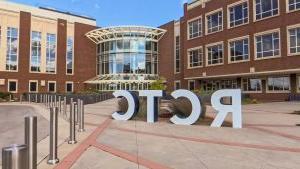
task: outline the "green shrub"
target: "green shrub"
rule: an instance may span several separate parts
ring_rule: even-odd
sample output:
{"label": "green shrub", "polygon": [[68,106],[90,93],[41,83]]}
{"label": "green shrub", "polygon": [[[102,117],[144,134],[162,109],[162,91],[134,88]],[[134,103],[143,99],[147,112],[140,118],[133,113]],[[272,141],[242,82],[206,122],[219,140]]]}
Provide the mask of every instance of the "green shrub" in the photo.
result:
{"label": "green shrub", "polygon": [[0,99],[6,99],[4,100],[8,99],[9,99],[9,98],[11,94],[12,93],[6,92],[0,92]]}
{"label": "green shrub", "polygon": [[165,78],[161,77],[161,78],[157,80],[150,84],[150,86],[149,90],[166,90],[167,86],[165,84],[165,80],[166,82]]}

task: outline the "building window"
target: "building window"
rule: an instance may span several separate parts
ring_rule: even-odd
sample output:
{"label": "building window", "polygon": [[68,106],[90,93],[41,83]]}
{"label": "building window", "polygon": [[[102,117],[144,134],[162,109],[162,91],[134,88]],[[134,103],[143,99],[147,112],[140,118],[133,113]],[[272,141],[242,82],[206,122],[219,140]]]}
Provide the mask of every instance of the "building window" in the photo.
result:
{"label": "building window", "polygon": [[230,27],[233,27],[245,24],[246,23],[248,23],[248,2],[243,2],[243,3],[235,5],[231,7],[229,7],[229,12],[230,18],[229,16],[230,22]]}
{"label": "building window", "polygon": [[260,79],[250,78],[246,78],[248,79],[243,79],[242,84],[243,82],[243,91],[246,92],[261,92],[262,90],[262,80]]}
{"label": "building window", "polygon": [[223,43],[219,44],[213,45],[209,45],[207,48],[207,65],[216,65],[223,64]]}
{"label": "building window", "polygon": [[73,91],[73,82],[66,82],[66,92],[68,93],[72,93]]}
{"label": "building window", "polygon": [[180,73],[180,60],[181,62],[180,55],[180,36],[176,36],[175,41],[175,73]]}
{"label": "building window", "polygon": [[[67,42],[67,56],[66,60],[67,74],[72,75],[73,73],[73,57],[74,59],[73,54],[74,56],[73,49],[73,39],[72,37],[68,37]],[[100,50],[100,47],[98,47],[98,50]]]}
{"label": "building window", "polygon": [[280,52],[280,43],[279,32],[272,32],[274,33],[269,33],[261,35],[259,35],[255,37],[256,43],[256,57],[257,59],[261,59],[270,57],[274,57],[279,56]]}
{"label": "building window", "polygon": [[189,80],[188,83],[188,87],[190,91],[194,91],[195,89],[195,80]]}
{"label": "building window", "polygon": [[38,91],[38,81],[29,81],[29,92],[33,93],[37,93]]}
{"label": "building window", "polygon": [[30,67],[30,71],[33,72],[40,72],[41,60],[41,45],[42,37],[41,32],[32,31],[31,34],[31,54]]}
{"label": "building window", "polygon": [[211,33],[217,32],[223,30],[223,11],[220,11],[216,12],[212,14],[210,14],[206,16],[207,20],[207,32],[208,34]]}
{"label": "building window", "polygon": [[289,92],[290,90],[290,78],[288,77],[269,77],[268,80],[268,91],[271,92]]}
{"label": "building window", "polygon": [[222,89],[237,89],[239,87],[236,79],[229,79],[227,80],[213,80],[203,81],[202,84],[203,90],[207,92],[211,92]]}
{"label": "building window", "polygon": [[6,70],[11,71],[17,71],[18,67],[17,64],[18,66],[18,29],[16,28],[8,27],[7,30],[7,42],[6,59]]}
{"label": "building window", "polygon": [[174,90],[176,90],[181,89],[181,85],[180,81],[175,81],[174,86]]}
{"label": "building window", "polygon": [[8,80],[8,92],[15,93],[17,93],[18,87],[18,81],[16,80]]}
{"label": "building window", "polygon": [[230,42],[229,41],[230,55],[230,62],[236,62],[249,60],[249,38],[243,38],[245,39],[234,40]]}
{"label": "building window", "polygon": [[47,39],[46,56],[46,72],[49,73],[55,73],[56,71],[56,36],[55,34],[51,34],[47,33]]}
{"label": "building window", "polygon": [[189,39],[197,38],[198,37],[202,36],[202,18],[201,17],[194,20],[188,22],[189,32]]}
{"label": "building window", "polygon": [[194,49],[190,49],[188,50],[189,58],[189,68],[192,68],[199,67],[203,66],[203,51],[202,47]]}
{"label": "building window", "polygon": [[279,14],[279,7],[278,0],[255,0],[255,1],[256,20],[258,20],[269,17],[274,16]]}
{"label": "building window", "polygon": [[56,82],[50,82],[49,80],[48,85],[48,92],[52,93],[56,92]]}
{"label": "building window", "polygon": [[293,28],[288,30],[289,36],[289,54],[299,54],[300,52],[300,27],[296,28]]}
{"label": "building window", "polygon": [[299,10],[300,8],[300,0],[287,0],[288,2],[288,10],[291,11]]}

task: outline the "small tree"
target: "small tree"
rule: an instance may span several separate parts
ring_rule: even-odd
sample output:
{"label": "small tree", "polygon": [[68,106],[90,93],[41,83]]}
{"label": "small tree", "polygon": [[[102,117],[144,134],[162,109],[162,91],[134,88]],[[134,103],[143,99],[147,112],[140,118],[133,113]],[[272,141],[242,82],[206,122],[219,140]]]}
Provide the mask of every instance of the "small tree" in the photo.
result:
{"label": "small tree", "polygon": [[165,78],[162,77],[160,78],[152,83],[151,82],[149,90],[166,90],[167,86],[165,84],[165,80],[166,82]]}

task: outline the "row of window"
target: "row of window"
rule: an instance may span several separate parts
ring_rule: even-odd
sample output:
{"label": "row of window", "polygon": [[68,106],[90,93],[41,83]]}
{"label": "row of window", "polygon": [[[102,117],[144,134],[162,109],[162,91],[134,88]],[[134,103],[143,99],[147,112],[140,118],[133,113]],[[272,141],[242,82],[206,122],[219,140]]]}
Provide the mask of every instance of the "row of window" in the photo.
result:
{"label": "row of window", "polygon": [[[249,0],[243,0],[232,4],[227,6],[228,14],[228,28],[232,28],[243,25],[249,23]],[[254,0],[254,20],[256,21],[279,15],[279,0]],[[223,9],[221,8],[206,14],[205,17],[205,21],[206,27],[205,31],[206,35],[209,34],[218,32],[223,30]],[[201,16],[188,21],[188,39],[192,39],[203,36],[202,16]],[[286,0],[287,4],[287,11],[292,12],[300,9],[300,0]]]}
{"label": "row of window", "polygon": [[[9,78],[8,83],[8,92],[15,93],[19,92],[18,91],[18,80],[10,80]],[[37,80],[30,80],[29,83],[29,91],[27,92],[34,93],[38,93],[39,89],[38,91],[39,85],[39,81]],[[56,85],[56,81],[48,81],[47,86],[47,91],[51,93],[55,93],[56,91],[57,86]],[[66,82],[66,84],[65,88],[67,93],[72,93],[73,91],[73,82]]]}
{"label": "row of window", "polygon": [[[201,88],[202,87],[204,91],[214,91],[222,89],[233,89],[240,88],[242,89],[244,93],[262,93],[263,88],[262,85],[262,80],[264,79],[258,78],[243,78],[240,85],[236,79],[232,80],[216,80],[204,81],[203,80]],[[266,87],[267,93],[290,93],[291,89],[291,86],[290,77],[286,76],[283,76],[279,77],[268,77],[267,80]],[[196,88],[195,84],[195,80],[189,80],[188,82],[188,86],[189,90],[195,90]],[[180,88],[180,81],[176,81],[174,85],[175,90]],[[298,92],[300,92],[300,75],[298,78],[297,86]]]}
{"label": "row of window", "polygon": [[[262,33],[254,34],[255,48],[255,59],[265,59],[277,57],[280,57],[281,51],[280,44],[280,29],[268,31]],[[237,38],[228,41],[228,49],[229,63],[241,62],[250,60],[250,39],[248,35],[244,37]],[[206,45],[206,66],[217,65],[224,64],[224,43],[222,42]],[[300,55],[300,25],[296,25],[294,26],[288,27],[287,33],[288,37],[288,55]],[[203,47],[196,47],[188,50],[188,54],[189,68],[204,67],[203,51]]]}
{"label": "row of window", "polygon": [[[6,53],[6,71],[18,71],[18,57],[19,35],[18,28],[7,27],[6,48],[7,48]],[[38,73],[41,72],[42,56],[42,45],[44,42],[42,41],[44,34],[41,32],[35,31],[31,31],[31,41],[30,72]],[[46,61],[46,73],[56,73],[56,62],[57,56],[56,52],[57,48],[57,43],[56,34],[46,33],[45,35],[46,39],[45,44],[46,48],[45,52],[46,58],[45,63]],[[67,40],[66,66],[66,73],[70,75],[73,74],[73,68],[74,70],[73,63],[74,56],[73,47],[73,37],[68,37]],[[1,41],[1,27],[0,25],[0,43]]]}

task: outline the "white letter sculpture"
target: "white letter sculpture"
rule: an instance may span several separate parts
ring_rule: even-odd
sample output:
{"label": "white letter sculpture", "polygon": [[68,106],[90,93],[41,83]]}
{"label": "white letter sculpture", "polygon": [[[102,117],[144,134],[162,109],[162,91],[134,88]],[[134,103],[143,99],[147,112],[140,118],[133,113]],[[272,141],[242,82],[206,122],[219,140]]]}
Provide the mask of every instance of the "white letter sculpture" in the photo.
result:
{"label": "white letter sculpture", "polygon": [[129,120],[138,112],[139,106],[139,101],[137,96],[133,93],[126,91],[116,91],[112,94],[117,98],[120,98],[125,97],[127,99],[128,105],[128,109],[126,113],[122,112],[116,112],[112,114],[112,117],[116,120],[125,121]]}
{"label": "white letter sculpture", "polygon": [[175,115],[169,120],[173,123],[179,125],[191,125],[195,123],[199,118],[201,114],[202,110],[201,107],[201,103],[198,97],[193,92],[186,90],[181,90],[183,89],[175,91],[174,92],[170,94],[176,99],[180,97],[185,97],[189,99],[192,105],[192,111],[189,117],[182,119],[184,118],[181,118],[176,115]]}
{"label": "white letter sculpture", "polygon": [[[241,97],[241,90],[239,89],[227,89],[225,90],[221,90],[214,92],[211,98],[211,104],[214,109],[217,110],[217,114],[212,124],[211,123],[211,127],[221,127],[228,113],[231,112],[232,114],[233,129],[234,128],[242,128],[242,124]],[[225,97],[231,97],[232,103],[231,105],[225,105],[221,103],[221,99]]]}
{"label": "white letter sculpture", "polygon": [[158,121],[158,97],[162,97],[163,95],[163,91],[159,90],[142,90],[144,91],[139,91],[139,96],[142,96],[147,97],[147,122],[149,123],[153,123]]}

